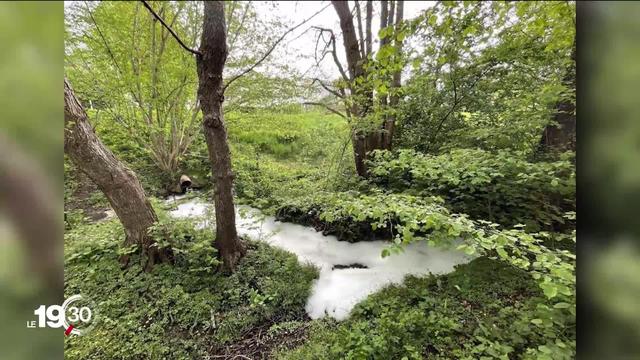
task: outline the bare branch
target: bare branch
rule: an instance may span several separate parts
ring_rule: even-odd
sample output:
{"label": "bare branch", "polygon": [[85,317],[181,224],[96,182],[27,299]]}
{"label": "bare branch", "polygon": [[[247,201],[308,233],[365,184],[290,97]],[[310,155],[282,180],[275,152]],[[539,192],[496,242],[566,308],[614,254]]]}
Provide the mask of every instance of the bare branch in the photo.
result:
{"label": "bare branch", "polygon": [[227,51],[231,52],[242,29],[243,28],[247,13],[249,8],[248,3],[245,7],[240,23],[236,29],[235,28],[235,33],[233,38],[229,45],[229,50]]}
{"label": "bare branch", "polygon": [[313,82],[312,80],[312,84],[313,84],[317,82],[327,91],[339,98],[344,98],[344,96],[337,91],[333,89],[332,89],[326,84],[319,79],[318,78],[314,78]]}
{"label": "bare branch", "polygon": [[171,34],[184,49],[196,55],[203,55],[200,51],[189,48],[178,36],[172,28],[159,16],[145,0],[140,0],[149,11]]}
{"label": "bare branch", "polygon": [[307,105],[312,105],[321,106],[325,108],[329,111],[342,117],[346,119],[347,119],[347,116],[339,111],[334,109],[327,105],[319,102],[305,102],[302,104]]}
{"label": "bare branch", "polygon": [[327,5],[321,9],[311,16],[295,26],[289,29],[285,32],[274,42],[269,50],[255,63],[251,66],[229,80],[223,87],[222,92],[224,93],[228,86],[236,80],[245,75],[261,64],[273,51],[277,46],[287,35],[306,23],[329,7],[331,5]]}
{"label": "bare branch", "polygon": [[[322,35],[325,32],[329,33],[330,37],[329,42],[326,43],[327,47],[326,45],[325,49],[328,47],[329,43],[332,47],[331,53],[334,61],[342,77],[345,81],[349,81],[349,78],[346,73],[342,65],[339,60],[337,55],[336,44],[336,39],[333,30],[325,28],[314,26],[315,29],[319,30]],[[324,53],[323,56],[324,59]]]}

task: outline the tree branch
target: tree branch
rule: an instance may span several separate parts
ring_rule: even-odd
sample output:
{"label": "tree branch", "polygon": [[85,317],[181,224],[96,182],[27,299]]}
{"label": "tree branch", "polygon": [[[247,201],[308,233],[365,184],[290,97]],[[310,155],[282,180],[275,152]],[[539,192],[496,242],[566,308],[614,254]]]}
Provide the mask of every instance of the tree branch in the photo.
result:
{"label": "tree branch", "polygon": [[339,111],[334,109],[327,105],[319,102],[305,102],[302,104],[307,105],[312,105],[321,106],[325,108],[329,111],[342,117],[346,119],[347,119],[347,116]]}
{"label": "tree branch", "polygon": [[339,98],[344,98],[344,96],[337,91],[333,89],[332,89],[326,84],[319,79],[318,78],[314,78],[313,82],[312,80],[312,84],[313,84],[317,82],[327,91]]}
{"label": "tree branch", "polygon": [[[342,77],[345,81],[349,81],[349,78],[346,73],[342,65],[339,60],[337,55],[336,44],[336,39],[332,29],[325,28],[314,26],[313,28],[318,29],[321,33],[327,32],[331,35],[327,46],[330,44],[332,47],[331,53],[334,61]],[[323,57],[324,59],[324,54]]]}
{"label": "tree branch", "polygon": [[182,47],[189,52],[190,52],[196,55],[203,55],[200,51],[189,48],[178,36],[172,28],[159,16],[145,0],[140,0],[143,4],[156,19],[166,28]]}
{"label": "tree branch", "polygon": [[235,30],[235,33],[233,38],[229,45],[229,52],[231,52],[235,46],[236,41],[238,37],[238,36],[243,28],[247,13],[249,8],[248,3],[245,7],[241,20],[238,26]]}
{"label": "tree branch", "polygon": [[222,92],[224,92],[229,86],[232,83],[241,77],[245,75],[261,64],[273,51],[277,46],[287,35],[306,23],[326,9],[331,5],[327,5],[321,9],[311,16],[300,23],[284,32],[272,45],[270,49],[255,63],[251,66],[229,80],[223,87]]}
{"label": "tree branch", "polygon": [[362,14],[361,9],[359,4],[359,0],[355,0],[355,6],[357,18],[358,31],[359,37],[360,51],[362,59],[366,58],[366,51],[364,35],[362,23]]}

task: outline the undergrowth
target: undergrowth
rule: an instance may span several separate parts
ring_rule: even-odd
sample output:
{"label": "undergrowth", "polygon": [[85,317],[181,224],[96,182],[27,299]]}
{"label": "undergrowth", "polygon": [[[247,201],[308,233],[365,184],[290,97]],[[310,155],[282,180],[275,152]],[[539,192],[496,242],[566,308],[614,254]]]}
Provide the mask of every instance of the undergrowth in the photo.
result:
{"label": "undergrowth", "polygon": [[570,358],[569,348],[575,329],[566,328],[555,341],[560,351],[555,351],[553,356],[549,355],[551,350],[545,345],[547,340],[546,328],[531,324],[540,315],[536,303],[541,294],[535,283],[525,272],[487,258],[478,258],[470,263],[458,266],[455,272],[442,276],[410,277],[401,285],[389,286],[356,306],[349,319],[341,323],[326,321],[316,324],[309,341],[303,346],[292,351],[282,351],[278,357],[289,360],[296,359],[504,359],[520,358],[557,359]]}
{"label": "undergrowth", "polygon": [[185,359],[200,358],[221,352],[229,344],[240,339],[256,328],[305,319],[304,305],[317,272],[314,268],[300,265],[294,255],[259,243],[249,242],[247,256],[242,259],[237,272],[230,276],[220,275],[211,264],[211,257],[215,257],[210,231],[194,231],[192,226],[182,224],[172,235],[180,234],[184,238],[174,266],[166,264],[155,266],[152,272],[147,273],[136,263],[123,272],[117,262],[123,230],[116,221],[80,226],[66,234],[65,241],[65,296],[81,294],[98,304],[94,311],[98,324],[87,336],[69,338],[65,343],[65,356],[70,359]]}

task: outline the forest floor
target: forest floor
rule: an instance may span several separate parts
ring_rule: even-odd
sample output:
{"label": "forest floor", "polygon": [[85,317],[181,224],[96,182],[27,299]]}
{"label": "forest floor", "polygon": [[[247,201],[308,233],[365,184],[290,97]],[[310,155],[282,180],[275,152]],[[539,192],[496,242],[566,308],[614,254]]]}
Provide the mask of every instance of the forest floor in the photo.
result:
{"label": "forest floor", "polygon": [[[539,329],[532,325],[537,315],[536,303],[542,293],[529,275],[501,262],[482,257],[457,267],[450,274],[409,276],[402,283],[385,287],[357,305],[345,321],[337,321],[328,317],[313,320],[307,315],[306,304],[320,269],[300,263],[294,254],[247,238],[248,252],[233,275],[227,276],[217,273],[212,231],[200,228],[193,219],[172,219],[168,214],[171,209],[167,202],[154,198],[150,199],[160,218],[164,239],[172,243],[176,256],[174,265],[162,264],[145,273],[138,262],[122,271],[117,260],[122,251],[123,231],[116,218],[103,219],[107,204],[101,194],[80,178],[69,177],[66,191],[65,278],[65,296],[81,294],[95,301],[97,325],[89,335],[67,339],[64,353],[68,359],[339,359],[391,359],[510,358],[522,356],[525,349],[545,344]],[[324,114],[228,115],[229,137],[232,147],[238,202],[253,205],[272,215],[284,199],[293,199],[316,191],[321,186],[357,187],[361,184],[345,182],[351,160],[348,129],[342,119]],[[194,151],[187,172],[206,179],[206,150],[201,143]],[[145,169],[150,165],[130,162],[151,195],[156,181]],[[105,142],[117,150],[118,137],[109,137],[108,129],[97,128]],[[128,153],[117,155],[130,161],[144,158],[144,154]]]}
{"label": "forest floor", "polygon": [[202,265],[202,254],[211,238],[203,232],[195,232],[195,245],[184,250],[184,257],[174,265],[160,265],[148,274],[137,264],[124,271],[119,269],[117,244],[111,239],[120,232],[120,225],[115,219],[81,226],[66,234],[66,295],[82,294],[96,301],[98,325],[89,335],[70,339],[66,343],[66,355],[70,358],[87,358],[258,359],[274,358],[293,359],[336,359],[350,352],[350,358],[361,358],[354,350],[371,348],[381,359],[396,354],[413,354],[413,358],[458,358],[485,342],[505,342],[513,347],[536,339],[517,338],[524,321],[521,314],[535,311],[532,300],[541,294],[527,274],[486,258],[479,258],[447,275],[410,277],[402,284],[389,286],[358,305],[347,320],[338,322],[330,318],[311,320],[305,312],[305,305],[318,272],[314,268],[300,265],[294,255],[261,243],[249,241],[249,250],[235,274],[225,277]]}

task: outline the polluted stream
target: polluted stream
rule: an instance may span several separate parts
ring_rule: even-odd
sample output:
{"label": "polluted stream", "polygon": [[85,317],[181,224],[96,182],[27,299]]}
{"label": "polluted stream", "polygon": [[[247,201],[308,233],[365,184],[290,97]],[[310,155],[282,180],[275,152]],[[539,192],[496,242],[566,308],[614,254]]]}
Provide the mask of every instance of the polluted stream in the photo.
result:
{"label": "polluted stream", "polygon": [[[383,241],[367,241],[352,243],[340,241],[334,236],[326,236],[313,228],[296,224],[277,221],[273,216],[264,216],[259,210],[243,205],[236,207],[236,224],[239,235],[262,241],[295,254],[300,262],[312,264],[319,269],[319,278],[314,282],[311,294],[306,305],[306,313],[313,319],[330,316],[338,320],[345,320],[355,305],[371,294],[390,284],[400,284],[407,275],[446,274],[453,271],[456,265],[469,262],[473,258],[460,251],[430,247],[424,242],[412,243],[406,246],[403,252],[382,258],[381,253],[390,243]],[[199,227],[214,227],[212,206],[199,197],[182,201],[181,197],[171,197],[166,203],[175,205],[169,214],[176,218],[191,218],[197,220]]]}

